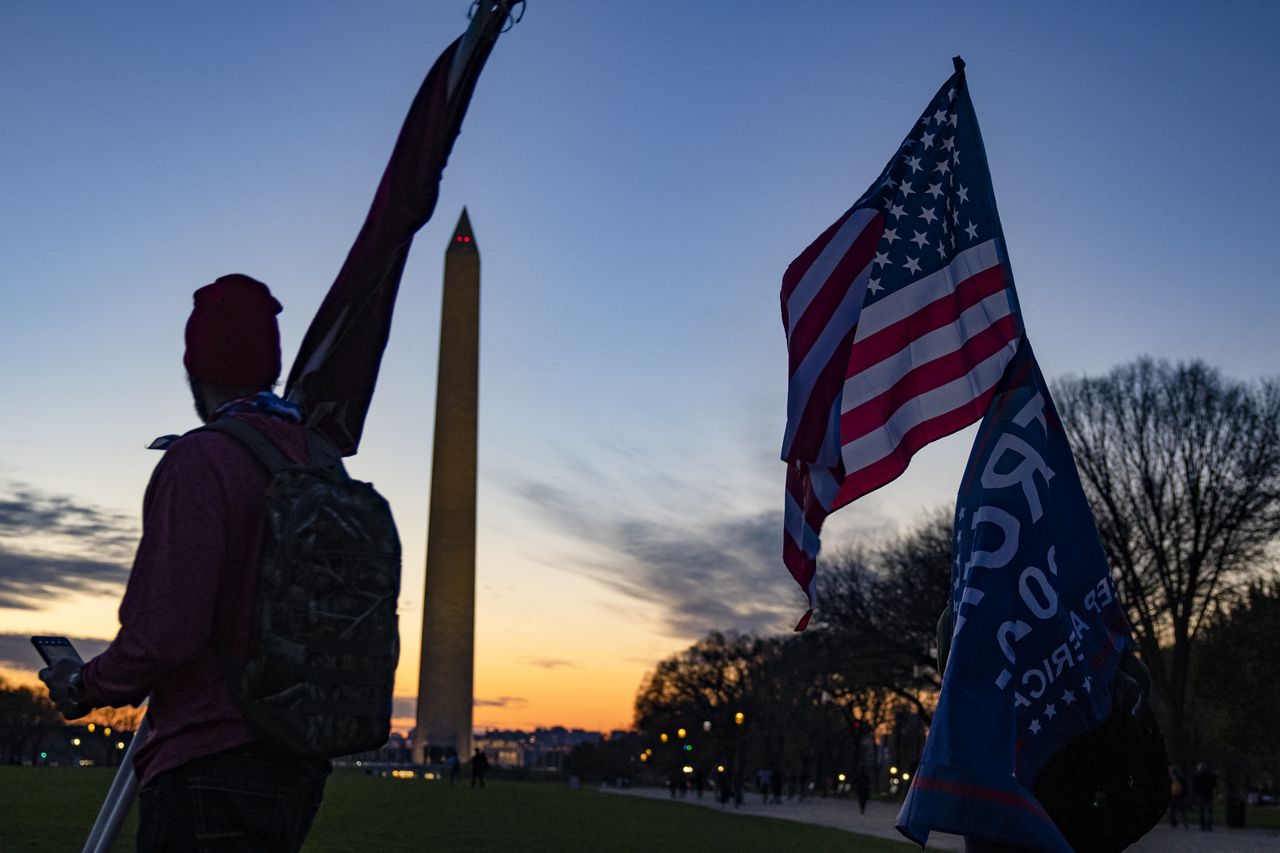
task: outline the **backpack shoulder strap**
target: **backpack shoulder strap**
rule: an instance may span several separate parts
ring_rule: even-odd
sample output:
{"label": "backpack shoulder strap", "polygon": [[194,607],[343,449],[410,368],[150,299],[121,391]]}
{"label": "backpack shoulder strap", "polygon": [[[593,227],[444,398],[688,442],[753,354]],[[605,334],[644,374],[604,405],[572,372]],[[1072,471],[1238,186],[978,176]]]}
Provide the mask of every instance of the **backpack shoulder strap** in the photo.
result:
{"label": "backpack shoulder strap", "polygon": [[202,426],[199,430],[219,432],[234,438],[247,448],[267,469],[272,476],[283,470],[296,467],[267,437],[249,423],[234,417],[225,417]]}

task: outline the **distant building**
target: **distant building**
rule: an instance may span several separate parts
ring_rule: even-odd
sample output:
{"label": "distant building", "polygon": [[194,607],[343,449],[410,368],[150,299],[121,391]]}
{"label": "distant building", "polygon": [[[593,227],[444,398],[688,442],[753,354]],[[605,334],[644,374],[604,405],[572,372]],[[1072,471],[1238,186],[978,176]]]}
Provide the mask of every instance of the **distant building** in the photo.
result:
{"label": "distant building", "polygon": [[554,772],[563,769],[565,757],[579,744],[599,742],[605,738],[601,732],[557,727],[536,729],[531,732],[519,730],[493,730],[473,735],[473,742],[476,748],[481,748],[497,767]]}
{"label": "distant building", "polygon": [[[492,730],[472,735],[473,748],[483,749],[493,767],[534,771],[557,772],[563,769],[565,757],[578,745],[599,743],[603,740],[631,736],[631,732],[615,731],[607,736],[597,731],[551,727],[532,730]],[[413,760],[416,732],[412,729],[406,734],[393,732],[384,746],[380,749],[342,758],[342,763],[358,763],[378,766],[422,764]],[[442,761],[427,762],[438,766]]]}

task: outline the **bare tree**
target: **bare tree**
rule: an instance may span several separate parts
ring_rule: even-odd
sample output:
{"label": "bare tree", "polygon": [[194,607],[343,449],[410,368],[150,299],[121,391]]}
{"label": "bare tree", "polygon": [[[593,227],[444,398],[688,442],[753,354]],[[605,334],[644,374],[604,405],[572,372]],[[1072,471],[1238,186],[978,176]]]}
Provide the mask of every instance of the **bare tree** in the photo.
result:
{"label": "bare tree", "polygon": [[941,682],[936,663],[936,624],[949,599],[952,550],[952,513],[939,508],[906,533],[877,548],[848,550],[837,554],[824,564],[819,575],[820,589],[815,629],[829,648],[828,661],[852,683],[890,692],[909,704],[928,724]]}
{"label": "bare tree", "polygon": [[1166,731],[1176,760],[1187,763],[1187,692],[1192,650],[1206,618],[1256,570],[1280,532],[1280,386],[1271,381],[1249,384],[1231,380],[1199,361],[1176,365],[1143,358],[1097,378],[1069,378],[1058,383],[1055,394],[1119,589],[1144,660],[1151,670],[1155,691],[1166,707]]}

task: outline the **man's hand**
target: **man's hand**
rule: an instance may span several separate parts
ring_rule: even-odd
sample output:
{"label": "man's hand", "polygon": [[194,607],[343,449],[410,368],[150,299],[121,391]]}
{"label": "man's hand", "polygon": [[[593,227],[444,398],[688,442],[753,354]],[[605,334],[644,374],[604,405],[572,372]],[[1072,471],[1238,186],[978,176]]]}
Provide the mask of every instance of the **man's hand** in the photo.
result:
{"label": "man's hand", "polygon": [[84,664],[78,661],[64,658],[54,662],[52,666],[42,669],[38,674],[40,678],[48,687],[51,700],[66,719],[74,719],[84,716],[92,710],[93,706],[84,701],[84,690],[81,679],[81,670]]}

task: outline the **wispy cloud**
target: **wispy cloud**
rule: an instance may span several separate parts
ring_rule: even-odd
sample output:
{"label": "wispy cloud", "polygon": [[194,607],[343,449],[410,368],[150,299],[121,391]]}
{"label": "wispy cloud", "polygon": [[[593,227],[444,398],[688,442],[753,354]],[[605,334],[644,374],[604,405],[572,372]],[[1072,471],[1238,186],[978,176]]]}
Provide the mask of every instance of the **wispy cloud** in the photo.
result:
{"label": "wispy cloud", "polygon": [[501,696],[493,699],[488,699],[476,697],[473,701],[473,705],[477,707],[500,708],[510,710],[520,710],[528,706],[528,699],[521,697],[515,697]]}
{"label": "wispy cloud", "polygon": [[657,607],[664,613],[665,631],[672,636],[697,637],[712,629],[766,632],[781,629],[796,618],[797,592],[780,565],[781,513],[765,511],[728,517],[705,511],[701,516],[681,516],[669,506],[645,507],[597,501],[546,482],[526,482],[516,487],[517,493],[562,532],[590,546],[596,557],[591,563],[577,561],[574,568],[624,596]]}
{"label": "wispy cloud", "polygon": [[122,514],[81,502],[70,496],[50,494],[20,483],[0,482],[0,608],[33,609],[42,601],[71,592],[115,592],[127,580],[130,557],[138,536],[136,522]]}
{"label": "wispy cloud", "polygon": [[531,666],[552,670],[562,668],[575,668],[581,665],[576,662],[564,659],[553,658],[525,657],[522,661]]}

